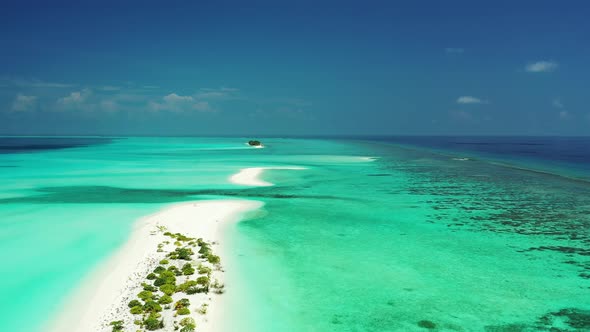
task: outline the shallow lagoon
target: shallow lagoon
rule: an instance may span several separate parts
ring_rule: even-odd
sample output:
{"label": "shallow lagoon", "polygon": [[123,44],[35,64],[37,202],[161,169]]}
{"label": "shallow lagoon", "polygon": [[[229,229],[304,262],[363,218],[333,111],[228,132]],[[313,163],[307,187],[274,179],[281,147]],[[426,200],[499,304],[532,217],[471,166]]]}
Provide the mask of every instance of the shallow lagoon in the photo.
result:
{"label": "shallow lagoon", "polygon": [[[50,318],[80,278],[124,241],[134,220],[173,202],[215,197],[244,197],[266,201],[265,208],[227,230],[231,249],[227,264],[229,305],[224,330],[264,331],[422,331],[434,328],[439,331],[543,331],[552,327],[579,331],[590,328],[590,279],[589,244],[590,186],[587,182],[491,164],[483,160],[459,161],[448,155],[384,143],[350,140],[264,139],[267,149],[249,149],[241,138],[125,138],[66,149],[0,154],[0,165],[11,165],[0,172],[0,254],[3,260],[2,275],[21,270],[21,275],[0,285],[0,296],[8,300],[1,304],[3,327],[13,331],[42,331],[42,323]],[[305,171],[275,170],[265,171],[264,179],[278,184],[274,187],[244,188],[230,184],[226,178],[245,166],[307,166]]]}

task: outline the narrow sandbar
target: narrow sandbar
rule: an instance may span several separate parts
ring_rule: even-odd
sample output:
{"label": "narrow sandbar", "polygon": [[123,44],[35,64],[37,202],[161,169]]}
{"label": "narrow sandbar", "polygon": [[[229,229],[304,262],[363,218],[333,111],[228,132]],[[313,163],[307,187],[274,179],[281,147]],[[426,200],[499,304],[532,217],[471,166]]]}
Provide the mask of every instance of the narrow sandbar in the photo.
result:
{"label": "narrow sandbar", "polygon": [[[238,221],[244,214],[262,207],[265,203],[248,200],[212,200],[177,204],[137,221],[128,241],[112,256],[96,268],[71,297],[55,321],[50,322],[48,331],[57,332],[69,332],[110,331],[109,323],[114,320],[124,319],[129,322],[134,322],[126,304],[141,290],[140,284],[144,281],[145,275],[155,268],[164,255],[157,253],[158,244],[165,240],[164,235],[156,230],[162,226],[172,233],[178,232],[210,242],[219,243],[212,248],[222,256],[224,251],[220,242],[220,225]],[[198,294],[190,301],[196,309],[202,302],[209,305],[209,313],[217,311],[216,303],[221,295],[213,294]],[[199,331],[215,331],[215,319],[209,319],[208,315],[196,316]],[[222,282],[224,274],[220,271],[214,271],[214,277]],[[125,330],[134,331],[139,327],[131,325],[126,326]],[[172,330],[165,327],[164,331]]]}
{"label": "narrow sandbar", "polygon": [[229,179],[229,181],[235,184],[246,186],[272,186],[275,184],[262,180],[260,177],[262,173],[266,170],[303,170],[307,168],[296,166],[278,166],[276,167],[254,167],[241,169],[239,172],[233,175]]}

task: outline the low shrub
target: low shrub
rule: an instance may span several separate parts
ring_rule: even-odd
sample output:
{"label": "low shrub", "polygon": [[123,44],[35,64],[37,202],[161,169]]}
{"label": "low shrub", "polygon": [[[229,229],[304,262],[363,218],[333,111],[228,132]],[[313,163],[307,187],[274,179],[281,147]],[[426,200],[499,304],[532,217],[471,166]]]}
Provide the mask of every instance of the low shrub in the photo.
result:
{"label": "low shrub", "polygon": [[220,294],[224,293],[224,284],[221,283],[217,280],[215,280],[211,285],[211,286],[215,291],[215,293]]}
{"label": "low shrub", "polygon": [[175,303],[175,310],[179,310],[179,309],[188,307],[190,304],[190,303],[189,299],[183,298]]}
{"label": "low shrub", "polygon": [[153,297],[153,293],[150,291],[144,291],[146,290],[142,291],[137,295],[140,300],[146,301],[152,298]]}
{"label": "low shrub", "polygon": [[163,295],[159,300],[158,303],[161,304],[169,304],[173,302],[173,300],[171,296],[167,295]]}
{"label": "low shrub", "polygon": [[134,315],[138,315],[143,313],[143,307],[140,305],[136,305],[138,306],[135,306],[130,309],[130,313]]}
{"label": "low shrub", "polygon": [[182,267],[182,274],[186,275],[190,275],[194,274],[195,270],[189,262]]}
{"label": "low shrub", "polygon": [[193,280],[187,280],[187,281],[177,286],[176,289],[177,292],[187,292],[185,291],[189,288],[197,285],[197,282]]}
{"label": "low shrub", "polygon": [[159,264],[164,265],[170,264],[169,263],[169,261],[165,259],[164,259],[160,261]]}
{"label": "low shrub", "polygon": [[192,286],[187,289],[186,289],[185,293],[188,295],[191,295],[199,293],[206,293],[205,288],[201,288],[194,286]]}
{"label": "low shrub", "polygon": [[136,299],[133,300],[128,303],[128,307],[131,308],[139,305],[140,306],[142,305],[141,302]]}
{"label": "low shrub", "polygon": [[157,292],[158,289],[155,287],[151,285],[146,284],[142,284],[143,288],[143,290],[149,291],[152,292]]}
{"label": "low shrub", "polygon": [[157,278],[156,274],[154,273],[149,273],[146,277],[146,279],[151,280],[153,280]]}
{"label": "low shrub", "polygon": [[117,321],[113,321],[108,324],[112,326],[112,331],[115,332],[122,332],[123,330],[123,323],[125,323],[121,320]]}
{"label": "low shrub", "polygon": [[149,313],[158,312],[162,311],[162,308],[157,302],[153,301],[147,301],[145,305],[143,307],[144,311]]}
{"label": "low shrub", "polygon": [[178,310],[177,309],[177,314],[180,315],[186,315],[190,314],[190,310],[187,308],[182,308]]}
{"label": "low shrub", "polygon": [[202,286],[209,285],[210,281],[209,277],[207,276],[201,276],[196,279],[196,283],[199,285],[204,285]]}
{"label": "low shrub", "polygon": [[165,270],[160,273],[158,278],[154,281],[154,286],[158,287],[163,285],[166,284],[175,284],[176,282],[176,276],[174,272]]}
{"label": "low shrub", "polygon": [[210,254],[206,257],[209,262],[213,264],[219,264],[220,262],[220,257],[216,255],[212,254]]}
{"label": "low shrub", "polygon": [[150,330],[151,331],[160,329],[164,327],[164,325],[163,320],[158,319],[160,316],[156,314],[152,313],[145,319],[143,323],[146,330]]}
{"label": "low shrub", "polygon": [[207,313],[208,304],[207,303],[203,303],[197,310],[198,313],[204,315]]}
{"label": "low shrub", "polygon": [[210,274],[212,270],[208,267],[201,264],[200,264],[197,269],[199,274]]}
{"label": "low shrub", "polygon": [[211,254],[211,250],[209,246],[207,244],[203,244],[200,248],[198,252],[198,253],[202,255],[202,257],[206,257],[207,255]]}
{"label": "low shrub", "polygon": [[160,266],[156,267],[154,271],[152,271],[156,274],[159,274],[164,271],[166,270],[163,266],[159,265]]}
{"label": "low shrub", "polygon": [[177,257],[177,259],[186,260],[190,260],[192,255],[194,255],[194,253],[191,248],[188,248],[184,247],[182,248],[177,248],[172,252],[168,254],[170,258],[175,257]]}
{"label": "low shrub", "polygon": [[183,318],[178,324],[184,328],[180,330],[183,332],[191,332],[195,330],[196,328],[196,323],[194,319],[189,317],[185,317],[187,318]]}
{"label": "low shrub", "polygon": [[160,285],[160,290],[165,294],[170,296],[171,295],[176,291],[176,286],[171,284],[165,284],[161,286]]}

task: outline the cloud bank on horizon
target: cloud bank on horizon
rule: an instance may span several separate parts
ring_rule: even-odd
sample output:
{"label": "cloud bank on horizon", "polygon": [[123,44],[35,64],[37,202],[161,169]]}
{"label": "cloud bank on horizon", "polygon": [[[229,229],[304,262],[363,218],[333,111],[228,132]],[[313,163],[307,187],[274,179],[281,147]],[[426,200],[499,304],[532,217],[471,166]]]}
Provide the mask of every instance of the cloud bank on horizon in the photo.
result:
{"label": "cloud bank on horizon", "polygon": [[483,5],[464,0],[443,4],[435,3],[425,7],[415,3],[343,3],[337,5],[259,3],[254,7],[235,2],[236,11],[228,11],[219,4],[185,4],[181,6],[107,2],[89,5],[72,2],[65,6],[41,2],[26,12],[25,4],[11,3],[0,14],[0,35],[7,51],[0,53],[0,134],[151,134],[158,135],[287,134],[307,135],[322,134],[467,134],[590,135],[590,111],[587,91],[590,49],[584,46],[590,25],[584,14],[590,5],[578,1],[567,6],[558,3],[523,1]]}

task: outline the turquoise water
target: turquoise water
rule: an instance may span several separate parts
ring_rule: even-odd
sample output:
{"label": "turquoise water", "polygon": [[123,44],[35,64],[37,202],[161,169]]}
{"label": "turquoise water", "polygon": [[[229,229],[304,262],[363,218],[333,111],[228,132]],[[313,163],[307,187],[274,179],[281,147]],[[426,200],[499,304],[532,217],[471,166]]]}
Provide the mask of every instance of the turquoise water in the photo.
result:
{"label": "turquoise water", "polygon": [[[7,276],[0,285],[0,318],[6,331],[40,331],[85,274],[124,241],[134,220],[172,202],[219,197],[241,197],[266,201],[266,207],[228,229],[228,304],[224,331],[438,331],[590,331],[590,186],[587,182],[495,165],[483,160],[464,162],[431,152],[398,147],[387,143],[346,140],[266,139],[267,149],[249,149],[240,138],[127,138],[76,148],[0,154],[0,235],[1,275]],[[274,187],[244,188],[227,183],[227,178],[241,168],[254,166],[306,166],[307,170],[266,170],[264,179],[278,184]],[[374,161],[365,160],[363,156],[377,157]]]}

